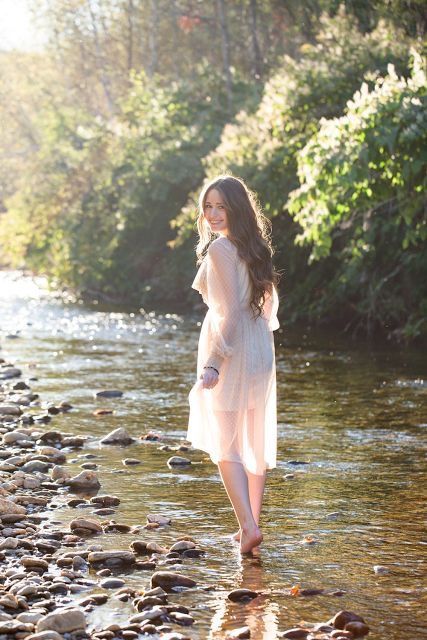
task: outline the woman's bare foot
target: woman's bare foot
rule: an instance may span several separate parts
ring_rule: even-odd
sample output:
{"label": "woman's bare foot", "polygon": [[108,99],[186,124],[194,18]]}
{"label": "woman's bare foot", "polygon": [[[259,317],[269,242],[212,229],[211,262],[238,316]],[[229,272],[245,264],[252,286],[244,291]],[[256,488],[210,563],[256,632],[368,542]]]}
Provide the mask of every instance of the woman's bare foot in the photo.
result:
{"label": "woman's bare foot", "polygon": [[256,525],[255,527],[247,530],[243,529],[241,532],[240,545],[240,553],[249,553],[253,548],[258,546],[263,541],[263,536],[259,528]]}
{"label": "woman's bare foot", "polygon": [[236,533],[231,536],[235,541],[240,542],[241,534],[241,530],[239,529]]}

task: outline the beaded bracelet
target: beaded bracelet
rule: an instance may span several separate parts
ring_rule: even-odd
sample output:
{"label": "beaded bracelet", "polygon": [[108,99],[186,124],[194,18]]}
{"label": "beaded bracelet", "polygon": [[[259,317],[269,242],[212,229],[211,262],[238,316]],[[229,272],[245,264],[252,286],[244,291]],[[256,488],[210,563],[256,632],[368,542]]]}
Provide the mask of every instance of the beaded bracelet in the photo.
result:
{"label": "beaded bracelet", "polygon": [[215,367],[211,366],[206,366],[202,368],[205,369],[213,369],[218,375],[219,377],[219,372]]}

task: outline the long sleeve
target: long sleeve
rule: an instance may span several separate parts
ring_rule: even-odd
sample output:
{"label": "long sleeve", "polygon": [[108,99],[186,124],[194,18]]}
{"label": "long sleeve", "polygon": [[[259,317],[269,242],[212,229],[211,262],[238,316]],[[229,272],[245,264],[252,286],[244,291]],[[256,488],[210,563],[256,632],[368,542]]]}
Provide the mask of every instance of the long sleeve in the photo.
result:
{"label": "long sleeve", "polygon": [[218,371],[224,359],[231,357],[240,319],[239,287],[238,280],[237,258],[234,248],[228,239],[218,238],[209,247],[207,257],[207,289],[210,309],[212,314],[212,348],[205,365],[217,367]]}
{"label": "long sleeve", "polygon": [[269,330],[272,331],[277,330],[280,326],[277,316],[278,309],[279,303],[278,294],[276,288],[273,283],[272,289],[272,293],[266,292],[265,297],[265,302],[263,308],[263,314],[266,319],[268,323]]}

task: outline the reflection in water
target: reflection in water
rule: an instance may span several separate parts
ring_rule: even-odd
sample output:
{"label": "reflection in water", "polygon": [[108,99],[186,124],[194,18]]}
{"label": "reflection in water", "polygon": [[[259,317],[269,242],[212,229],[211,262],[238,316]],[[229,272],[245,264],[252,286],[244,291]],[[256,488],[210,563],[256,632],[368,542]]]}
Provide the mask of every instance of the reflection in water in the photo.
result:
{"label": "reflection in water", "polygon": [[251,557],[240,557],[238,570],[233,578],[234,589],[249,589],[261,594],[246,604],[232,602],[228,597],[228,592],[222,592],[214,604],[216,611],[212,618],[208,640],[216,640],[223,639],[226,631],[244,626],[248,627],[250,631],[250,637],[262,640],[275,640],[278,636],[278,618],[279,608],[277,603],[271,601],[265,594],[267,588],[261,555],[254,551]]}

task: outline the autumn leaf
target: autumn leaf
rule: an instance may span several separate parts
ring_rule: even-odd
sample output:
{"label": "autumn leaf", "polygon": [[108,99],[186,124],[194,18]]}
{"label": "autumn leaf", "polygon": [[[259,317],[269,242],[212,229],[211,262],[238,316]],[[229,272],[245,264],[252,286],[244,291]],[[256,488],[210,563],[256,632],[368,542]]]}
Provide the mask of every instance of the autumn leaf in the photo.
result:
{"label": "autumn leaf", "polygon": [[298,584],[291,587],[290,591],[290,595],[295,596],[296,596],[300,595],[301,589],[300,584]]}

